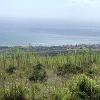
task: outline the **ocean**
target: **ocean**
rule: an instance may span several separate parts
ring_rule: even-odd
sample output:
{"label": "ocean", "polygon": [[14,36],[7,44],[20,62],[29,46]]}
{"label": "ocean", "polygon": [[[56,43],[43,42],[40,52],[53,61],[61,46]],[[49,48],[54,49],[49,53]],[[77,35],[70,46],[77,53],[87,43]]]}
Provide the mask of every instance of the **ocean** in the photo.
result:
{"label": "ocean", "polygon": [[31,44],[32,45],[38,45],[49,46],[58,45],[62,45],[73,44],[71,45],[78,44],[99,44],[100,42],[100,27],[99,23],[88,23],[82,22],[84,23],[78,22],[64,22],[50,21],[52,22],[44,21],[17,21],[13,20],[9,21],[3,21],[5,20],[1,21],[0,22],[0,46],[19,46]]}

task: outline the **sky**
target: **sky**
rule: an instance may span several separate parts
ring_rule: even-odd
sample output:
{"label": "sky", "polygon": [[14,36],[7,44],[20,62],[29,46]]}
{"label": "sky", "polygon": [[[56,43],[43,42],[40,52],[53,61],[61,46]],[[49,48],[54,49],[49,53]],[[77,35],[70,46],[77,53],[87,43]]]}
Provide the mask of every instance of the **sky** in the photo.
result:
{"label": "sky", "polygon": [[67,20],[84,20],[82,21],[86,20],[95,21],[100,21],[100,0],[0,0],[0,16],[1,20],[2,18],[6,19],[5,18],[11,19],[9,18],[27,19],[45,19],[49,20],[50,19]]}

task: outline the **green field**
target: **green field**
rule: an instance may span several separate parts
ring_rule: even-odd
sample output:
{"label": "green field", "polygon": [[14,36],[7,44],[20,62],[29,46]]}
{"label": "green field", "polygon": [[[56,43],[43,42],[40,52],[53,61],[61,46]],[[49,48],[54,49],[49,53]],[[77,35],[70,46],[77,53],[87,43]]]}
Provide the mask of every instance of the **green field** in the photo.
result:
{"label": "green field", "polygon": [[30,51],[27,52],[17,49],[16,50],[9,52],[0,53],[0,100],[100,100],[100,52],[89,50],[82,50],[81,52],[77,52],[77,51],[69,53],[53,55],[54,56],[46,55],[40,55]]}

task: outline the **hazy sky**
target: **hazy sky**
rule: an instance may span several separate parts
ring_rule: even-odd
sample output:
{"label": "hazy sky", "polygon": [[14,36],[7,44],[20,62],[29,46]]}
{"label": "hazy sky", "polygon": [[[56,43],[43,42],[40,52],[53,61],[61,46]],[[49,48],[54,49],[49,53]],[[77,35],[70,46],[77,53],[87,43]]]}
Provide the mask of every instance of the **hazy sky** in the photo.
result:
{"label": "hazy sky", "polygon": [[38,19],[53,19],[70,20],[68,19],[73,20],[88,20],[92,21],[92,20],[96,21],[100,21],[100,0],[0,0],[0,18],[21,18]]}

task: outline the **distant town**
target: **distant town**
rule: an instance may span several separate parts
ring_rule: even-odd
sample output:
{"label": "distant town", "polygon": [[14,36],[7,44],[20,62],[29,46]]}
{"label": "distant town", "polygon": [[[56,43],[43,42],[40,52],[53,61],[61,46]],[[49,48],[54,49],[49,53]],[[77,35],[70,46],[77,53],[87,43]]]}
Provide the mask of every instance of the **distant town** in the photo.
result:
{"label": "distant town", "polygon": [[82,44],[78,45],[69,45],[55,46],[30,46],[32,45],[26,46],[15,46],[11,47],[7,46],[0,46],[0,52],[6,52],[18,49],[21,50],[25,51],[29,51],[29,50],[35,53],[44,54],[48,54],[53,55],[61,53],[70,53],[74,51],[88,50],[91,49],[95,51],[100,51],[100,44],[91,44],[89,45],[85,44]]}

